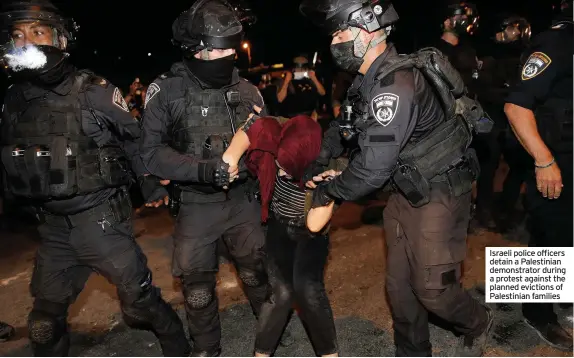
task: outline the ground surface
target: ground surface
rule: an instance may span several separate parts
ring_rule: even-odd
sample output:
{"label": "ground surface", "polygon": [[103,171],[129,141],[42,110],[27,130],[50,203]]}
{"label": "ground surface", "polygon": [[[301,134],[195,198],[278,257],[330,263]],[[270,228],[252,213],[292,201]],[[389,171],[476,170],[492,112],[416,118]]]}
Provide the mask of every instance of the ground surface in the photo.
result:
{"label": "ground surface", "polygon": [[[390,356],[394,355],[390,315],[384,289],[385,259],[384,236],[380,220],[381,201],[358,204],[348,203],[342,206],[335,216],[331,233],[331,252],[326,274],[326,286],[334,311],[341,354],[348,356]],[[94,274],[70,312],[70,322],[73,333],[71,354],[79,356],[156,356],[160,354],[158,344],[151,334],[126,328],[120,320],[118,303],[114,288],[101,277]],[[31,356],[27,338],[26,318],[32,303],[28,289],[36,244],[32,233],[11,234],[0,231],[0,319],[16,326],[17,335],[14,340],[0,344],[0,355],[17,356]],[[164,297],[183,313],[178,285],[170,274],[172,219],[162,210],[142,213],[135,223],[137,239],[148,257],[155,284],[161,287]],[[223,354],[227,356],[250,356],[253,342],[254,322],[231,265],[221,264],[218,287],[223,329]],[[548,347],[521,320],[519,305],[496,305],[496,319],[493,338],[489,343],[487,356],[573,356]],[[476,297],[483,300],[479,288],[484,281],[484,250],[486,246],[516,246],[522,244],[492,233],[478,231],[468,237],[468,256],[465,262],[464,286]],[[295,316],[291,323],[295,343],[288,347],[280,347],[276,356],[311,356],[314,352],[299,321]],[[457,338],[450,332],[431,324],[432,338],[435,356],[451,356]],[[571,328],[573,323],[566,321],[566,316],[572,316],[572,309],[564,310],[556,308],[564,324]]]}

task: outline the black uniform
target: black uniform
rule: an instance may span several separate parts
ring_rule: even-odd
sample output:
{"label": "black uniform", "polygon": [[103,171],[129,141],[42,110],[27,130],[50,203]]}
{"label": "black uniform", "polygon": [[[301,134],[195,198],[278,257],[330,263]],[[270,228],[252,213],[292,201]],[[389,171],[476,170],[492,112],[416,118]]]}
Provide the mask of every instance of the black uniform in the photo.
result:
{"label": "black uniform", "polygon": [[6,94],[1,131],[2,159],[5,189],[9,195],[29,199],[31,204],[36,206],[44,221],[38,229],[43,242],[38,250],[30,289],[35,300],[29,319],[29,331],[35,355],[67,355],[69,343],[66,321],[68,308],[77,298],[90,274],[95,271],[105,276],[117,287],[123,314],[129,324],[149,324],[160,340],[165,355],[180,355],[188,352],[181,322],[173,310],[161,297],[159,289],[152,285],[152,275],[147,266],[147,260],[134,238],[131,218],[132,208],[126,188],[131,179],[129,163],[135,172],[141,175],[145,169],[139,157],[138,140],[141,132],[139,123],[132,117],[118,89],[107,81],[88,72],[73,70],[62,82],[47,89],[26,82],[13,85]]}
{"label": "black uniform", "polygon": [[[418,208],[413,208],[402,194],[395,193],[390,197],[384,212],[385,234],[387,245],[387,274],[386,283],[393,315],[397,355],[412,356],[431,354],[428,326],[428,311],[454,324],[459,332],[470,335],[482,333],[486,326],[487,319],[485,308],[472,298],[460,285],[461,265],[466,253],[466,230],[470,214],[470,190],[459,196],[452,195],[445,177],[439,177],[432,183],[430,203]],[[359,142],[361,153],[354,158],[344,172],[326,185],[326,192],[333,197],[348,200],[355,200],[382,187],[391,177],[397,167],[398,156],[407,143],[416,141],[430,132],[446,120],[440,103],[429,84],[418,70],[397,71],[382,81],[375,80],[378,70],[398,56],[395,48],[390,44],[385,52],[373,63],[365,75],[358,75],[349,91],[358,90],[368,114]]]}
{"label": "black uniform", "polygon": [[[148,88],[145,113],[143,119],[142,156],[147,169],[159,178],[176,181],[181,189],[181,208],[177,218],[174,237],[173,275],[181,277],[191,337],[195,345],[194,352],[213,352],[219,348],[221,329],[218,314],[218,303],[215,291],[218,267],[217,250],[218,239],[222,238],[233,257],[239,276],[244,284],[246,293],[256,313],[265,299],[267,291],[267,279],[263,265],[263,248],[265,240],[260,220],[260,204],[245,194],[249,184],[245,180],[232,183],[230,191],[225,191],[201,180],[203,168],[211,159],[204,157],[205,143],[210,136],[218,135],[230,142],[233,135],[231,121],[239,128],[239,119],[245,120],[254,105],[264,108],[263,100],[257,88],[245,80],[238,77],[237,70],[233,71],[231,84],[218,89],[210,88],[193,74],[184,63],[175,63],[168,74],[156,80]],[[225,96],[231,91],[239,92],[241,101],[237,109],[225,103]],[[238,114],[230,116],[230,111]]]}
{"label": "black uniform", "polygon": [[[572,101],[573,93],[572,56],[574,52],[573,31],[574,27],[571,20],[560,22],[534,39],[521,74],[521,80],[508,97],[507,102],[534,111],[538,129],[542,138],[553,154],[560,170],[564,187],[559,198],[552,200],[543,197],[537,189],[533,166],[527,181],[527,205],[531,220],[529,227],[530,235],[530,246],[541,247],[571,247],[573,235],[572,221],[573,213],[573,182],[572,129],[573,106]],[[536,328],[551,323],[555,323],[557,319],[551,303],[543,304],[523,304],[523,314]],[[572,346],[570,341],[570,351]]]}

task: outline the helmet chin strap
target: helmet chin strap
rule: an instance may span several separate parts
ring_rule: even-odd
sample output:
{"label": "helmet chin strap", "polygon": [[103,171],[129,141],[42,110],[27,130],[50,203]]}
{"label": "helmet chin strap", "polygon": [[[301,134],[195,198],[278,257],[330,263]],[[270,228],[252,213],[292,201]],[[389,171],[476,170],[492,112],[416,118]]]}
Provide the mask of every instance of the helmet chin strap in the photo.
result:
{"label": "helmet chin strap", "polygon": [[372,38],[371,41],[365,46],[359,38],[360,33],[361,29],[357,27],[350,27],[350,30],[354,37],[353,42],[354,51],[354,55],[359,58],[363,58],[368,51],[370,49],[382,42],[385,41],[390,31],[390,27],[383,29],[383,33],[380,37]]}

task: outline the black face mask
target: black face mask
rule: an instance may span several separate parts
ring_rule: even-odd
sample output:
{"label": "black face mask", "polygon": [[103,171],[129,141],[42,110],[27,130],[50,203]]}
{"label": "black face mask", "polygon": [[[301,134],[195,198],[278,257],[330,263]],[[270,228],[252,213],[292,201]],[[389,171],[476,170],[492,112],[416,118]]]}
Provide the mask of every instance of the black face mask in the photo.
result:
{"label": "black face mask", "polygon": [[39,75],[31,81],[41,86],[52,86],[57,85],[76,71],[75,67],[66,59],[65,59],[57,65],[48,71]]}
{"label": "black face mask", "polygon": [[333,44],[329,47],[333,58],[336,65],[342,69],[353,73],[358,72],[364,60],[355,56],[354,53],[354,41],[340,42],[342,43]]}
{"label": "black face mask", "polygon": [[217,89],[221,88],[231,83],[234,66],[234,61],[235,55],[231,55],[213,60],[203,60],[192,57],[184,59],[184,62],[188,68],[198,79],[212,88]]}

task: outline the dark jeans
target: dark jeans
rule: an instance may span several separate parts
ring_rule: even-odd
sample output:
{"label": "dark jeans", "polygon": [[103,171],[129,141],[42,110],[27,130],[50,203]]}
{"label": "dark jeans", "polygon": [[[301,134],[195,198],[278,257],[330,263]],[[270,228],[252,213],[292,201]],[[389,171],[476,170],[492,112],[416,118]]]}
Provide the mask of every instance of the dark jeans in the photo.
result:
{"label": "dark jeans", "polygon": [[384,225],[387,248],[387,268],[386,283],[394,325],[394,337],[397,356],[431,356],[432,352],[429,338],[428,311],[452,324],[459,333],[472,336],[480,334],[486,328],[487,318],[486,308],[470,296],[462,287],[460,282],[462,262],[466,254],[466,232],[470,216],[470,193],[457,197],[450,195],[447,185],[433,183],[430,203],[418,208],[413,208],[401,194],[395,193],[390,197],[384,212]]}
{"label": "dark jeans", "polygon": [[127,324],[135,327],[151,329],[159,339],[164,355],[179,356],[190,353],[181,321],[173,309],[161,297],[160,290],[152,284],[152,277],[147,265],[147,259],[134,238],[132,223],[130,217],[119,219],[113,215],[109,204],[105,203],[96,207],[75,215],[63,216],[46,215],[45,222],[38,229],[42,242],[37,252],[31,284],[31,293],[35,300],[29,318],[29,333],[35,355],[67,356],[69,347],[69,337],[67,331],[67,320],[68,308],[75,300],[82,290],[90,274],[95,271],[104,276],[116,286],[121,305],[121,309]]}
{"label": "dark jeans", "polygon": [[299,308],[299,316],[307,330],[309,337],[317,355],[326,355],[336,353],[338,349],[332,310],[325,290],[323,276],[329,248],[329,240],[327,235],[312,235],[306,228],[290,227],[274,218],[269,218],[266,242],[267,261],[269,277],[272,293],[268,300],[264,303],[259,320],[255,345],[255,352],[263,354],[271,354],[275,351],[287,322],[294,304]]}
{"label": "dark jeans", "polygon": [[261,212],[260,205],[255,201],[250,202],[244,197],[221,202],[211,203],[183,203],[177,218],[174,235],[173,275],[181,277],[191,340],[194,342],[193,352],[213,352],[219,348],[221,337],[221,326],[219,318],[218,302],[215,289],[218,269],[218,243],[221,237],[231,256],[255,314],[257,316],[267,295],[268,283],[263,261],[264,255],[263,248],[265,240],[260,218]]}
{"label": "dark jeans", "polygon": [[[560,198],[551,200],[543,197],[537,188],[534,172],[531,171],[527,179],[527,192],[526,196],[530,218],[528,224],[530,238],[529,247],[573,247],[573,229],[572,225],[573,211],[573,178],[572,155],[565,156],[556,156],[557,162],[560,169],[564,186]],[[533,322],[539,324],[557,322],[557,317],[554,312],[552,303],[523,303],[522,310],[524,317]]]}

